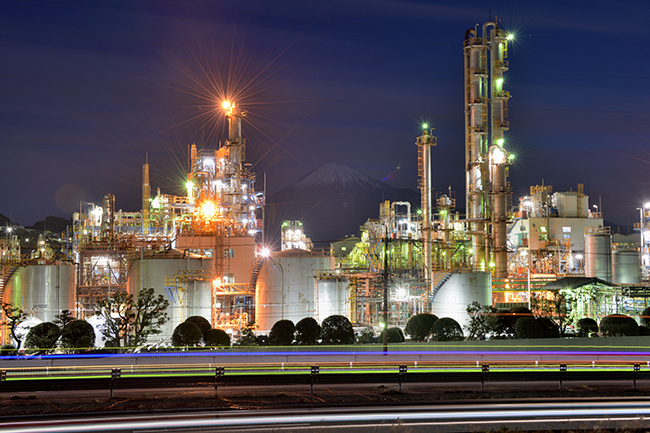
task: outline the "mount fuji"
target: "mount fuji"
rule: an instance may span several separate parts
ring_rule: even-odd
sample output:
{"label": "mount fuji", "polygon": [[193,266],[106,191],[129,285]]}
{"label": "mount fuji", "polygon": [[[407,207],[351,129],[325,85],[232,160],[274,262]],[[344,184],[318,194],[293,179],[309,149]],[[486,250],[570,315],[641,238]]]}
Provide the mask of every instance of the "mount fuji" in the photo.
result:
{"label": "mount fuji", "polygon": [[315,244],[320,246],[350,235],[359,235],[359,227],[370,218],[379,218],[379,204],[385,200],[410,202],[414,210],[420,206],[420,193],[410,189],[396,188],[355,171],[346,165],[335,163],[328,163],[306,174],[295,183],[267,198],[266,215],[267,232],[272,239],[279,240],[281,223],[285,220],[302,220],[305,233]]}

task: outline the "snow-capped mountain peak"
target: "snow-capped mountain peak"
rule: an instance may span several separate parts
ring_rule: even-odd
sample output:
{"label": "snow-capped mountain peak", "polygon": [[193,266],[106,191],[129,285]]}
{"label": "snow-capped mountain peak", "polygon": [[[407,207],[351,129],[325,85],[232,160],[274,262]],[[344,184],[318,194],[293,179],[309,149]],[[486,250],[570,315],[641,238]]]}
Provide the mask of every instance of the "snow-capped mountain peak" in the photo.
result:
{"label": "snow-capped mountain peak", "polygon": [[302,177],[293,187],[298,189],[318,186],[337,185],[348,186],[359,185],[365,187],[377,187],[382,184],[376,180],[355,171],[347,165],[338,163],[328,163],[323,165]]}

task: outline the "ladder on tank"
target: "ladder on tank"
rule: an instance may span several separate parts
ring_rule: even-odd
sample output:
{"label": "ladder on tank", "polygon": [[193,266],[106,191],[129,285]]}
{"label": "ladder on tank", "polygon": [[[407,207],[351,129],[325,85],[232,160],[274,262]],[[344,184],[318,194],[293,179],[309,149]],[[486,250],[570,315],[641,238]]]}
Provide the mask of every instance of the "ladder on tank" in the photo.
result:
{"label": "ladder on tank", "polygon": [[438,292],[442,287],[454,274],[453,272],[448,272],[443,274],[443,275],[437,282],[434,286],[431,291],[430,300],[430,302],[434,302],[433,301]]}
{"label": "ladder on tank", "polygon": [[0,300],[4,299],[3,298],[4,288],[9,279],[14,272],[18,267],[19,266],[15,265],[13,266],[6,266],[2,267],[2,272],[0,275]]}
{"label": "ladder on tank", "polygon": [[251,293],[255,293],[257,279],[261,268],[262,262],[262,257],[257,257],[254,262],[251,271],[249,282],[249,288]]}

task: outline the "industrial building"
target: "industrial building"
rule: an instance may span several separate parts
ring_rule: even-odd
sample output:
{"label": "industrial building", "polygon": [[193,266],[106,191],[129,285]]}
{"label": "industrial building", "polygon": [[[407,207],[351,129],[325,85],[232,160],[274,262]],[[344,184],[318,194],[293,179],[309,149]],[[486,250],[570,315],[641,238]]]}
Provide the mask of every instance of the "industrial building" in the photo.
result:
{"label": "industrial building", "polygon": [[[456,209],[455,191],[433,194],[431,158],[438,140],[425,124],[412,152],[418,160],[421,203],[378,202],[378,216],[363,224],[360,237],[343,238],[329,249],[314,249],[299,220],[283,223],[281,251],[270,251],[264,240],[264,193],[256,188],[256,178],[245,158],[246,142],[242,135],[242,123],[248,115],[233,102],[224,102],[222,108],[228,123],[228,139],[217,149],[199,149],[193,144],[189,147],[186,195],[178,196],[151,191],[148,162],[142,166],[142,209],[137,212],[115,211],[115,198],[107,193],[100,205],[82,204],[67,235],[67,257],[55,259],[47,256],[46,245],[36,257],[23,258],[15,236],[0,241],[2,273],[0,280],[1,299],[27,311],[34,323],[49,321],[66,308],[80,318],[92,318],[98,301],[124,290],[136,295],[144,288],[152,288],[169,300],[169,322],[156,339],[168,341],[174,328],[189,316],[204,316],[214,326],[235,334],[250,325],[265,333],[277,320],[313,317],[320,321],[333,314],[343,314],[358,326],[403,326],[411,315],[425,311],[452,318],[463,324],[467,321],[466,306],[473,302],[502,306],[529,305],[533,296],[546,300],[555,289],[571,290],[594,283],[588,299],[579,299],[580,313],[596,318],[612,312],[638,311],[648,304],[644,282],[650,277],[650,204],[640,208],[640,243],[614,242],[598,208],[592,206],[580,183],[575,191],[554,192],[551,185],[530,186],[530,194],[513,206],[508,173],[514,156],[507,151],[509,91],[505,90],[509,34],[494,21],[466,31],[464,42],[465,188],[465,216]],[[7,328],[3,327],[2,342],[8,341]]]}

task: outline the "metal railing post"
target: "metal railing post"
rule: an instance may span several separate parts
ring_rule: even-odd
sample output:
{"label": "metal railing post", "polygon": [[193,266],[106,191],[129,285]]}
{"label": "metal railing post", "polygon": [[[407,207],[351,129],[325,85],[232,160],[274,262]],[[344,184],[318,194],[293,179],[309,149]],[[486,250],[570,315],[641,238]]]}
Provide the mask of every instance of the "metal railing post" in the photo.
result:
{"label": "metal railing post", "polygon": [[319,373],[319,366],[311,366],[310,379],[310,383],[311,393],[313,396],[314,392],[314,379]]}
{"label": "metal railing post", "polygon": [[110,398],[112,399],[114,395],[114,389],[116,386],[117,379],[121,377],[121,369],[117,368],[115,368],[111,370],[111,377],[109,382]]}
{"label": "metal railing post", "polygon": [[633,382],[634,380],[634,385],[633,389],[636,390],[637,390],[637,380],[638,374],[640,371],[640,363],[635,363],[634,366],[634,377]]}
{"label": "metal railing post", "polygon": [[218,397],[218,387],[222,382],[222,378],[224,377],[225,373],[225,367],[221,366],[222,367],[216,367],[215,372],[215,380],[214,385],[215,393],[215,397]]}
{"label": "metal railing post", "polygon": [[489,372],[489,364],[482,364],[481,384],[481,390],[483,391],[485,388],[485,381],[487,376]]}
{"label": "metal railing post", "polygon": [[565,374],[567,370],[567,365],[565,364],[561,364],[559,365],[560,371],[559,388],[562,389],[563,387],[564,372]]}
{"label": "metal railing post", "polygon": [[401,392],[402,388],[402,381],[403,377],[407,372],[407,366],[405,365],[400,365],[399,368],[399,373],[398,377],[399,383],[399,389]]}

